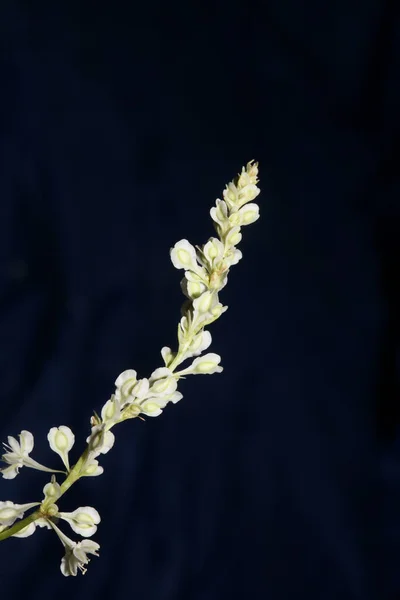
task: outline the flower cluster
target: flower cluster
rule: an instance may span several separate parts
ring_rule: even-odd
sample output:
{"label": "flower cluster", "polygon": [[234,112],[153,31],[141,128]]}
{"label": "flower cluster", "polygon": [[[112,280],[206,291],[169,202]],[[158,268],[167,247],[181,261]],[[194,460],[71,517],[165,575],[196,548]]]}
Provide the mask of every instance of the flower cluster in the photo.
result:
{"label": "flower cluster", "polygon": [[[149,378],[138,378],[136,370],[130,369],[120,374],[115,381],[115,391],[102,408],[99,416],[96,412],[91,418],[91,431],[86,440],[87,447],[76,463],[70,467],[69,455],[76,438],[68,426],[51,427],[47,437],[51,450],[58,454],[65,470],[57,470],[44,466],[30,457],[34,444],[33,434],[23,429],[18,440],[10,435],[1,459],[8,465],[0,471],[4,479],[14,479],[23,466],[54,474],[43,489],[44,497],[42,501],[19,505],[10,501],[0,502],[0,540],[10,537],[29,537],[39,527],[54,529],[66,551],[61,563],[61,571],[66,576],[75,576],[79,570],[84,574],[89,561],[88,554],[98,556],[99,543],[86,539],[76,543],[65,535],[53,520],[62,520],[68,523],[74,532],[85,538],[91,537],[96,531],[101,517],[94,507],[84,506],[67,513],[59,510],[57,503],[63,494],[81,477],[102,475],[104,469],[99,463],[100,456],[107,453],[114,445],[115,437],[111,429],[120,422],[143,415],[151,417],[159,416],[168,403],[177,403],[183,396],[178,390],[178,380],[188,375],[221,373],[222,369],[220,365],[221,357],[213,352],[203,354],[211,345],[211,334],[206,328],[228,309],[220,303],[219,292],[227,285],[229,269],[243,257],[237,246],[242,238],[241,228],[259,219],[259,207],[253,201],[259,193],[257,164],[251,161],[223,192],[223,200],[218,199],[210,212],[218,237],[212,237],[202,246],[193,246],[185,239],[178,241],[170,251],[171,260],[175,268],[184,270],[181,288],[187,299],[182,308],[182,316],[178,325],[178,348],[174,353],[168,346],[161,349],[164,366],[155,369]],[[61,485],[57,482],[55,472],[66,476]],[[186,367],[176,370],[184,361],[192,360]],[[39,506],[34,512],[24,518],[25,512]]]}

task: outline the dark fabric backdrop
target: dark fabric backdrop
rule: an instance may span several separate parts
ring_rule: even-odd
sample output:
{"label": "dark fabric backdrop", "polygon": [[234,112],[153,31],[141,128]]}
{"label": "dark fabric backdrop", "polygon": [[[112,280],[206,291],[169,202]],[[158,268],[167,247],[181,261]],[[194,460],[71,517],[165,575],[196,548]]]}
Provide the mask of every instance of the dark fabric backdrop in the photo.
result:
{"label": "dark fabric backdrop", "polygon": [[[179,276],[170,263],[168,249],[181,237],[202,244],[213,232],[208,212],[223,187],[250,158],[259,160],[261,173],[261,220],[244,231],[243,261],[234,268],[221,298],[231,308],[212,329],[212,350],[223,355],[224,373],[182,382],[183,400],[155,420],[129,422],[118,428],[115,449],[102,459],[105,475],[81,481],[60,503],[63,511],[93,504],[103,519],[95,538],[101,545],[101,558],[93,558],[85,577],[64,579],[58,569],[63,550],[55,535],[42,529],[26,540],[12,539],[0,544],[1,593],[4,598],[135,598],[139,600],[304,599],[311,600],[387,600],[400,591],[399,560],[400,443],[397,439],[399,352],[398,280],[400,226],[398,149],[399,141],[400,4],[375,0],[295,0],[174,2],[4,1],[0,7],[1,80],[0,242],[1,440],[26,428],[34,433],[37,460],[51,461],[46,435],[51,426],[67,424],[76,432],[76,457],[86,438],[90,414],[107,400],[118,372],[133,367],[144,377],[161,364],[159,349],[174,344],[181,300]],[[24,469],[15,481],[0,480],[0,498],[22,503],[38,499],[48,476]]]}

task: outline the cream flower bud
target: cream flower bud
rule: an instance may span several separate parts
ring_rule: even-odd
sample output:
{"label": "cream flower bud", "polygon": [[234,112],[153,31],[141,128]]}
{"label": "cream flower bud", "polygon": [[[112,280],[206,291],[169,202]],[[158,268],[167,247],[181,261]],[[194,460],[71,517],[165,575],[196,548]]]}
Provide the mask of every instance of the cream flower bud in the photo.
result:
{"label": "cream flower bud", "polygon": [[208,289],[205,284],[201,282],[197,282],[189,281],[186,277],[181,280],[181,288],[186,297],[190,299],[194,299],[198,297]]}
{"label": "cream flower bud", "polygon": [[210,209],[210,215],[214,222],[218,225],[222,232],[224,232],[227,225],[228,215],[228,208],[226,202],[217,198],[216,205]]}
{"label": "cream flower bud", "polygon": [[56,479],[52,479],[52,481],[46,484],[43,489],[43,493],[45,498],[45,500],[51,499],[53,502],[57,500],[61,495],[61,486],[54,480]]}
{"label": "cream flower bud", "polygon": [[216,238],[210,238],[203,248],[202,253],[206,261],[206,264],[211,272],[216,266],[223,258],[224,254],[224,245],[221,241]]}
{"label": "cream flower bud", "polygon": [[211,291],[206,291],[198,298],[193,301],[193,307],[195,311],[201,315],[210,311],[213,306],[217,303],[217,295]]}
{"label": "cream flower bud", "polygon": [[226,187],[226,188],[223,193],[223,196],[228,208],[232,209],[233,208],[237,205],[238,201],[238,190],[234,183],[230,182]]}
{"label": "cream flower bud", "polygon": [[214,353],[210,353],[203,356],[196,358],[190,366],[182,371],[178,371],[176,374],[180,376],[190,374],[209,374],[218,373],[222,372],[223,368],[219,366],[221,360],[220,356]]}
{"label": "cream flower bud", "polygon": [[102,408],[101,415],[102,422],[106,423],[110,425],[117,423],[121,415],[121,411],[120,400],[113,394],[111,397]]}
{"label": "cream flower bud", "polygon": [[196,253],[195,248],[185,239],[183,239],[178,242],[175,245],[170,251],[171,260],[175,268],[180,269],[191,270],[196,271],[199,267],[196,257]]}
{"label": "cream flower bud", "polygon": [[166,367],[170,366],[169,365],[173,360],[176,354],[172,352],[171,348],[164,346],[161,350],[161,354],[164,361]]}
{"label": "cream flower bud", "polygon": [[142,399],[147,395],[149,388],[149,381],[146,377],[142,379],[138,380],[132,390],[132,396],[133,396],[137,399]]}
{"label": "cream flower bud", "polygon": [[104,471],[104,467],[100,466],[97,460],[93,458],[92,458],[85,462],[85,463],[80,473],[81,476],[97,476],[101,475]]}
{"label": "cream flower bud", "polygon": [[155,370],[152,374],[149,381],[150,381],[151,386],[149,390],[149,396],[152,397],[156,396],[161,397],[167,396],[171,394],[176,390],[177,386],[177,382],[173,374],[167,367],[162,367]]}
{"label": "cream flower bud", "polygon": [[236,264],[240,261],[242,257],[242,253],[239,249],[232,247],[226,254],[224,260],[227,265],[232,266]]}
{"label": "cream flower bud", "polygon": [[112,432],[105,429],[105,423],[92,427],[90,436],[86,440],[89,446],[90,458],[94,458],[100,454],[105,454],[111,449],[114,444],[115,438],[114,434]]}
{"label": "cream flower bud", "polygon": [[245,204],[254,200],[260,193],[260,189],[254,184],[250,184],[241,189],[238,193],[238,198],[236,203],[236,207],[239,208]]}
{"label": "cream flower bud", "polygon": [[239,226],[234,226],[236,227],[231,228],[227,234],[226,237],[226,242],[227,246],[235,246],[241,241],[242,237]]}
{"label": "cream flower bud", "polygon": [[249,203],[244,206],[235,214],[240,215],[241,222],[239,223],[243,226],[251,224],[255,222],[259,217],[259,206],[254,203]]}
{"label": "cream flower bud", "polygon": [[61,457],[63,463],[68,470],[70,469],[69,464],[68,454],[71,449],[74,445],[75,437],[73,433],[69,427],[65,426],[51,428],[47,436],[49,443],[51,449]]}
{"label": "cream flower bud", "polygon": [[121,373],[115,381],[116,391],[116,395],[118,399],[126,400],[131,394],[132,389],[136,383],[137,379],[137,373],[134,369],[129,369]]}
{"label": "cream flower bud", "polygon": [[206,349],[211,345],[212,339],[211,335],[209,331],[202,330],[198,335],[194,337],[192,342],[189,347],[188,352],[186,355],[186,358],[190,358],[190,357],[199,355]]}
{"label": "cream flower bud", "polygon": [[90,537],[97,531],[97,526],[100,522],[100,516],[97,510],[92,507],[87,506],[85,507],[81,507],[71,512],[59,512],[56,516],[68,522],[74,532],[79,534],[84,537]]}
{"label": "cream flower bud", "polygon": [[162,397],[157,397],[146,400],[141,404],[141,412],[147,416],[154,417],[158,416],[162,413],[162,409],[166,406],[167,402],[166,398]]}

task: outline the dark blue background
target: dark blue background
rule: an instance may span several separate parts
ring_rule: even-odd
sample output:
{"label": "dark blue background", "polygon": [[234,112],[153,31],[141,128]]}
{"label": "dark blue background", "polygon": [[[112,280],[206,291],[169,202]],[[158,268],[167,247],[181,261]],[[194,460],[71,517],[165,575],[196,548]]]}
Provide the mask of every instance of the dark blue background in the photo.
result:
{"label": "dark blue background", "polygon": [[[45,437],[50,427],[66,423],[77,433],[75,458],[83,446],[90,414],[107,400],[118,372],[133,367],[144,377],[161,364],[159,348],[174,344],[180,303],[179,275],[170,264],[168,250],[181,237],[202,244],[213,233],[208,211],[226,182],[252,157],[261,162],[261,220],[244,231],[243,262],[234,268],[221,300],[231,308],[213,328],[213,350],[223,355],[223,374],[186,380],[181,387],[185,399],[158,419],[129,422],[118,428],[115,449],[102,459],[106,474],[80,482],[60,503],[63,510],[94,504],[104,518],[95,539],[101,544],[101,558],[92,560],[86,577],[64,579],[58,570],[63,549],[54,535],[41,530],[26,540],[11,539],[0,545],[1,590],[5,597],[18,599],[28,591],[30,598],[135,598],[139,600],[213,600],[230,599],[384,600],[397,597],[400,554],[398,412],[399,330],[397,283],[399,266],[399,132],[400,6],[395,2],[372,0],[305,0],[165,2],[3,2],[0,9],[1,77],[0,244],[1,440],[26,428],[35,434],[37,460],[52,461]],[[38,499],[48,477],[25,469],[15,481],[0,480],[0,497],[22,503]]]}

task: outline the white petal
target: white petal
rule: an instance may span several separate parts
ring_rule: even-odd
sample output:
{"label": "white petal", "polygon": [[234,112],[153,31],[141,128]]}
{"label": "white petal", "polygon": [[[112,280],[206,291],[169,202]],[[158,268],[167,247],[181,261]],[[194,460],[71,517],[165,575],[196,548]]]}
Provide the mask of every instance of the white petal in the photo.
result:
{"label": "white petal", "polygon": [[96,509],[89,507],[81,507],[71,512],[59,512],[57,516],[69,523],[73,531],[85,537],[90,537],[97,531],[97,526],[100,522],[100,516]]}
{"label": "white petal", "polygon": [[141,379],[137,382],[132,390],[132,394],[135,398],[139,399],[143,399],[147,394],[150,386],[149,381],[147,378],[142,378],[144,379]]}
{"label": "white petal", "polygon": [[27,455],[33,450],[34,444],[34,438],[32,433],[28,431],[24,430],[19,434],[20,440],[20,444],[23,455]]}
{"label": "white petal", "polygon": [[163,359],[166,366],[167,368],[172,361],[174,357],[174,355],[170,347],[163,347],[161,350],[161,354]]}
{"label": "white petal", "polygon": [[137,374],[137,373],[134,369],[129,369],[121,373],[115,381],[115,386],[119,388],[120,387],[127,381],[132,379],[136,380]]}
{"label": "white petal", "polygon": [[104,472],[104,468],[103,467],[99,465],[98,461],[95,459],[91,459],[91,461],[87,462],[85,466],[81,472],[81,476],[96,476],[100,475]]}
{"label": "white petal", "polygon": [[47,436],[48,441],[51,449],[60,456],[67,470],[69,470],[69,463],[68,454],[71,449],[74,445],[75,437],[72,431],[69,427],[65,426],[60,426],[51,428]]}
{"label": "white petal", "polygon": [[32,522],[17,533],[12,535],[11,537],[23,538],[31,535],[35,532],[36,528],[36,523]]}
{"label": "white petal", "polygon": [[54,503],[61,495],[61,486],[55,481],[51,481],[44,486],[43,491],[43,492],[45,499],[51,498]]}
{"label": "white petal", "polygon": [[255,222],[259,217],[259,207],[256,203],[247,204],[240,209],[237,214],[240,215],[241,225],[247,225]]}
{"label": "white petal", "polygon": [[155,398],[145,401],[141,406],[141,410],[145,415],[153,417],[159,416],[162,412],[162,408],[164,408],[166,404],[165,399],[161,404],[160,399]]}
{"label": "white petal", "polygon": [[162,378],[170,377],[173,373],[166,367],[162,367],[158,368],[154,371],[153,372],[150,377],[150,383],[154,383],[153,382]]}
{"label": "white petal", "polygon": [[198,334],[194,339],[192,343],[189,348],[189,353],[190,353],[187,357],[200,355],[201,353],[211,345],[212,339],[211,335],[209,331],[204,330]]}
{"label": "white petal", "polygon": [[173,248],[171,248],[170,253],[171,260],[175,268],[180,269],[184,269],[195,270],[199,267],[196,258],[196,253],[195,249],[186,239],[182,239],[175,244]]}
{"label": "white petal", "polygon": [[222,372],[223,368],[219,366],[219,362],[221,361],[221,357],[214,353],[209,353],[205,355],[196,358],[190,366],[182,371],[179,371],[175,374],[179,375],[194,374],[209,374],[218,373]]}
{"label": "white petal", "polygon": [[24,465],[20,464],[13,464],[9,466],[4,468],[0,469],[1,474],[4,479],[10,479],[8,480],[14,479],[19,473],[19,469]]}
{"label": "white petal", "polygon": [[175,391],[167,400],[175,404],[183,398],[183,394],[178,391]]}

